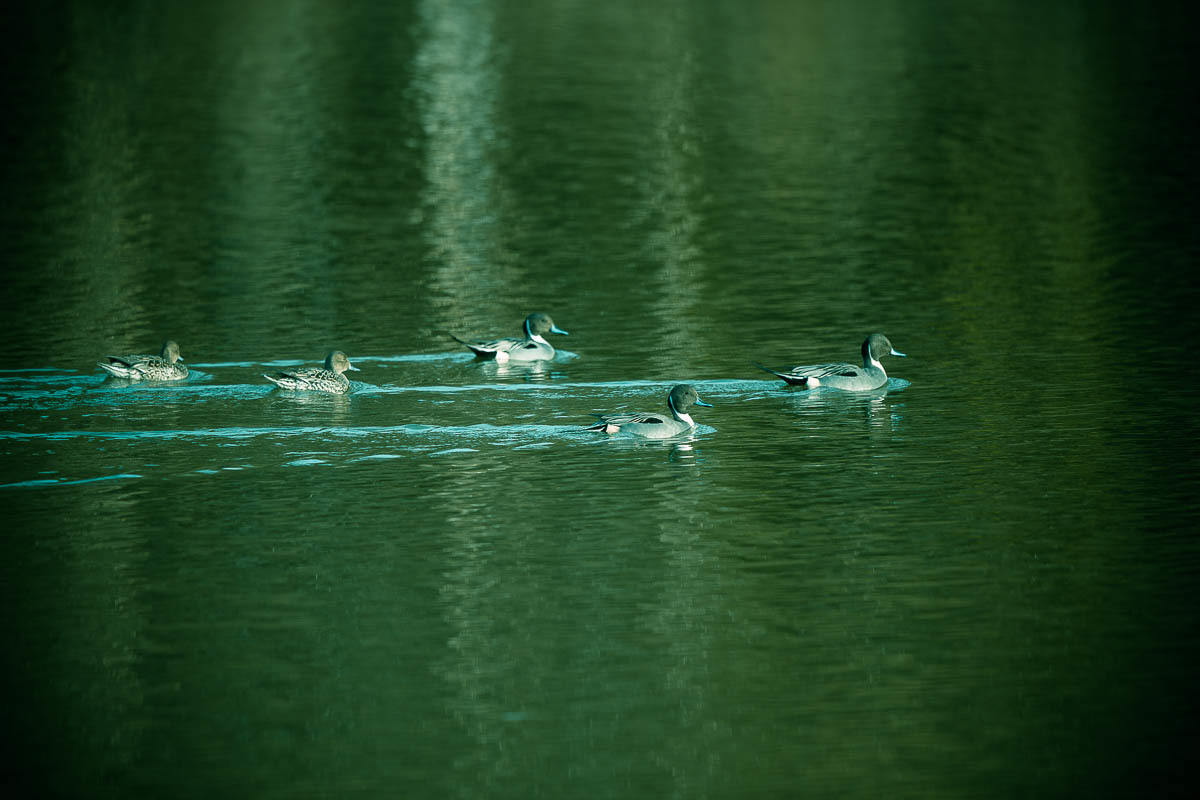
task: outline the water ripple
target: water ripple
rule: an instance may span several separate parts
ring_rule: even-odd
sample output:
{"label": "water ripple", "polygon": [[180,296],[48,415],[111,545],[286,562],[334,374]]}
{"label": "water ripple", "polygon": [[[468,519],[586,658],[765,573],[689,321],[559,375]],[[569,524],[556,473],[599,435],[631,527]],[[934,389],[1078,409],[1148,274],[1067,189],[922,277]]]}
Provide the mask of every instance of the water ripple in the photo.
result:
{"label": "water ripple", "polygon": [[7,488],[42,488],[58,486],[65,486],[87,484],[105,481],[127,479],[142,478],[142,475],[131,473],[122,473],[113,475],[100,476],[91,478],[67,480],[63,479],[35,479],[5,484],[0,484],[0,489]]}

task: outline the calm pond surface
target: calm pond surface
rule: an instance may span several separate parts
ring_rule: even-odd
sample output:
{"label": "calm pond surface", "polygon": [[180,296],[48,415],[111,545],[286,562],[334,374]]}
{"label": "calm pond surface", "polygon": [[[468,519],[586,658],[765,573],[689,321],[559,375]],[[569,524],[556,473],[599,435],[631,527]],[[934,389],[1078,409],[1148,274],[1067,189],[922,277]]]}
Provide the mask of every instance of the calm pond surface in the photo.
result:
{"label": "calm pond surface", "polygon": [[[1193,27],[1181,4],[999,2],[620,2],[415,0],[411,2],[22,3],[5,13],[0,422],[6,776],[37,797],[1064,797],[1189,795],[1195,788],[1200,521],[1197,419],[1198,264]],[[869,332],[884,332],[908,358],[887,358],[888,386],[865,394],[792,390],[752,366],[852,360]],[[692,436],[652,443],[580,431],[598,412],[661,409],[676,382],[692,382],[706,402]],[[526,314],[541,310],[568,332],[554,361],[529,365],[476,362],[449,337],[516,335]],[[175,338],[193,374],[174,386],[106,380],[95,362],[108,353],[152,352]],[[360,368],[346,397],[276,391],[261,375],[283,364],[316,364],[339,348]]]}

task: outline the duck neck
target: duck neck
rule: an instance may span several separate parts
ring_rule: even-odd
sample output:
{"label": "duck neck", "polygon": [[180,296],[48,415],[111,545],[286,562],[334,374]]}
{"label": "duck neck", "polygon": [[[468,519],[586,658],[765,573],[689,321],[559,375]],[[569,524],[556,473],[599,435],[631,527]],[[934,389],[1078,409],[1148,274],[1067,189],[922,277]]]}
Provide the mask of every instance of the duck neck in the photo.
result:
{"label": "duck neck", "polygon": [[871,350],[870,341],[864,343],[862,350],[863,364],[864,369],[868,370],[874,368],[883,371],[882,365],[878,360],[874,358]]}
{"label": "duck neck", "polygon": [[547,345],[549,344],[546,339],[539,334],[533,333],[528,320],[526,320],[523,325],[525,331],[526,339],[540,344]]}
{"label": "duck neck", "polygon": [[676,420],[684,423],[691,427],[695,427],[694,420],[687,414],[682,412],[676,408],[674,401],[672,397],[668,397],[668,404],[673,416]]}

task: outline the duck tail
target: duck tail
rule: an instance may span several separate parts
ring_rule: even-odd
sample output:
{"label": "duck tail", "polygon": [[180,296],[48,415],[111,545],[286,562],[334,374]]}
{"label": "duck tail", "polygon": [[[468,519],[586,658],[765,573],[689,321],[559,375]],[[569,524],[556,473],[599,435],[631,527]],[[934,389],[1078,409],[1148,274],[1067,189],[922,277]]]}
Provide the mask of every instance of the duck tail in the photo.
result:
{"label": "duck tail", "polygon": [[477,343],[464,340],[451,333],[449,334],[452,339],[466,347],[478,356],[484,355],[487,351],[480,349]]}
{"label": "duck tail", "polygon": [[583,430],[590,431],[611,432],[610,427],[610,423],[604,414],[592,413],[589,415],[597,419],[597,421],[590,425],[584,426]]}
{"label": "duck tail", "polygon": [[108,363],[97,362],[97,365],[115,377],[128,378],[140,373],[136,366],[134,361],[127,357],[113,356],[109,355],[105,357]]}
{"label": "duck tail", "polygon": [[496,350],[481,346],[481,343],[467,341],[458,337],[453,334],[449,334],[453,339],[466,347],[477,357],[483,359],[490,359],[496,357]]}
{"label": "duck tail", "polygon": [[751,362],[755,366],[781,379],[788,385],[806,387],[808,381],[808,377],[802,377],[787,373],[777,371],[757,362]]}

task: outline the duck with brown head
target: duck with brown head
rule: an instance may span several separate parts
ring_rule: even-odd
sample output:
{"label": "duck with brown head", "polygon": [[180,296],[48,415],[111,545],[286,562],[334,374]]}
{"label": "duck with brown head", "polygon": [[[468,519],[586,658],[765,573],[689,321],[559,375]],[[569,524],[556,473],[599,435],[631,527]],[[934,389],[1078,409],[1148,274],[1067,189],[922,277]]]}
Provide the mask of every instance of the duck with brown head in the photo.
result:
{"label": "duck with brown head", "polygon": [[887,355],[904,357],[904,353],[896,351],[887,337],[880,333],[872,333],[862,344],[862,366],[846,363],[795,366],[775,370],[755,362],[755,366],[777,376],[790,385],[805,388],[827,387],[850,391],[870,391],[886,385],[888,377],[879,359]]}
{"label": "duck with brown head", "polygon": [[601,421],[585,429],[609,433],[625,433],[646,438],[659,439],[669,438],[692,431],[697,424],[687,412],[693,406],[712,407],[710,403],[702,402],[693,386],[685,384],[679,384],[672,388],[668,395],[667,402],[670,412],[670,416],[659,413],[646,413],[640,412],[611,415],[597,415]]}
{"label": "duck with brown head", "polygon": [[451,334],[452,338],[467,347],[480,359],[493,359],[500,363],[511,361],[527,361],[546,360],[554,358],[555,349],[543,336],[547,333],[569,335],[566,331],[557,327],[549,315],[541,312],[536,312],[529,315],[524,322],[524,339],[505,338],[488,341],[467,341]]}
{"label": "duck with brown head", "polygon": [[106,356],[107,364],[99,361],[97,365],[113,376],[129,380],[147,380],[166,381],[181,380],[188,377],[189,371],[181,356],[178,344],[172,340],[164,342],[158,356],[150,355]]}
{"label": "duck with brown head", "polygon": [[324,367],[298,367],[279,371],[273,374],[264,374],[264,377],[282,389],[300,391],[315,391],[336,394],[344,394],[350,391],[350,383],[344,372],[349,371],[359,371],[342,351],[333,351],[325,358]]}

